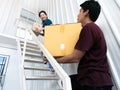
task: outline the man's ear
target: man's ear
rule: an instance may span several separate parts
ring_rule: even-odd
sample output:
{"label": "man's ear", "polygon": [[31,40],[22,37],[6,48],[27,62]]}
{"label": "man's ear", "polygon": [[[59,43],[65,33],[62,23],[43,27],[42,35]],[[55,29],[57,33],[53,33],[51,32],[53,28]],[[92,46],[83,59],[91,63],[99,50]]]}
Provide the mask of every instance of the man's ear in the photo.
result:
{"label": "man's ear", "polygon": [[85,10],[87,11],[84,11],[85,16],[88,16],[89,14],[89,10]]}

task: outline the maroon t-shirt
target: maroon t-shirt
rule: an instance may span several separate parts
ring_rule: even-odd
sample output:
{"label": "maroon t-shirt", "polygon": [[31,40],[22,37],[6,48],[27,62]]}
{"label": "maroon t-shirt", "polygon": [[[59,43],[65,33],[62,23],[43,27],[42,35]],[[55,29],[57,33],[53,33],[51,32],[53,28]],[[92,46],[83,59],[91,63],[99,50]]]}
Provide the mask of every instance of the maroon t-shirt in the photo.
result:
{"label": "maroon t-shirt", "polygon": [[107,50],[106,44],[103,33],[102,32],[100,28],[94,23],[88,23],[88,24],[84,26],[80,34],[80,37],[77,43],[76,44],[75,49],[81,50],[82,51],[86,51],[85,55],[83,57],[80,61],[78,67],[78,80],[80,85],[82,86],[86,85],[84,86],[97,86],[95,87],[103,86],[107,86],[112,85],[111,77],[110,77],[108,64],[107,62],[107,58],[106,54]]}

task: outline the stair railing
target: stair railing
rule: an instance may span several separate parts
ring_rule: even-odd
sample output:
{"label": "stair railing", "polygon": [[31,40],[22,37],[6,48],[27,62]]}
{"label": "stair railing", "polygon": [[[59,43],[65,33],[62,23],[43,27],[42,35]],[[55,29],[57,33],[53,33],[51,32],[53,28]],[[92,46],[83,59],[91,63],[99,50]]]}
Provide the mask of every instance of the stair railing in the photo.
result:
{"label": "stair railing", "polygon": [[28,30],[35,40],[40,48],[42,52],[43,52],[47,59],[53,67],[57,74],[59,76],[63,83],[63,90],[72,90],[71,83],[71,81],[68,75],[67,74],[58,63],[54,58],[48,51],[40,41],[37,36],[36,36],[32,30]]}
{"label": "stair railing", "polygon": [[[27,35],[27,32],[28,31],[27,28],[25,29],[25,35],[24,34],[23,53],[22,53],[22,69],[23,69],[23,71],[24,71],[24,60],[25,60],[26,44],[27,44],[27,38],[26,35]],[[26,90],[26,84],[25,84],[25,75],[23,74],[24,76],[23,76],[23,90]],[[24,73],[24,72],[23,72]]]}

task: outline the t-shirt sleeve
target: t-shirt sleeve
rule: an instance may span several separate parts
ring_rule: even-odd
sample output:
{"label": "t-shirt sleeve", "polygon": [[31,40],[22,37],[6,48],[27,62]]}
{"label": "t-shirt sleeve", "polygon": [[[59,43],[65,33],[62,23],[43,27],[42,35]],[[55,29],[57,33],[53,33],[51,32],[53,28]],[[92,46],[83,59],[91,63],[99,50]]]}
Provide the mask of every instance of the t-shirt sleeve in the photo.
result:
{"label": "t-shirt sleeve", "polygon": [[75,46],[75,50],[76,49],[83,51],[88,51],[92,46],[94,42],[93,33],[92,35],[92,30],[86,26],[85,28],[84,26],[81,32],[78,40]]}

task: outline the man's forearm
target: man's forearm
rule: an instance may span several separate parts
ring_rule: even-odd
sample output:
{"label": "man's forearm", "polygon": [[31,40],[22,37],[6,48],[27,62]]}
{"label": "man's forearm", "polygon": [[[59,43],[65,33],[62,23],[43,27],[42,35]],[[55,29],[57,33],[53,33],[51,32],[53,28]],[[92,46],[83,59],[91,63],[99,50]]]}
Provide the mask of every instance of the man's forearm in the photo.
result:
{"label": "man's forearm", "polygon": [[75,59],[73,59],[75,58],[70,55],[67,56],[65,56],[60,58],[56,58],[56,59],[58,63],[75,63],[79,61]]}

